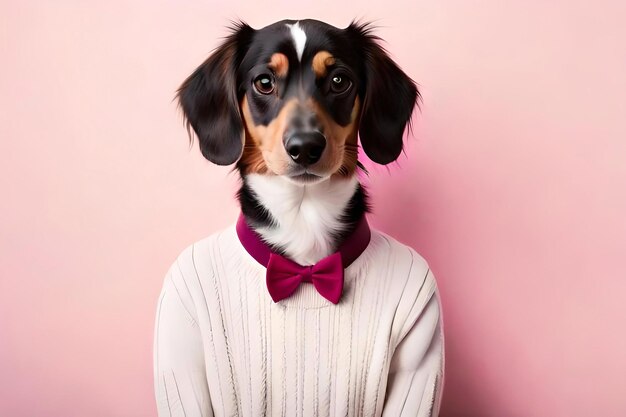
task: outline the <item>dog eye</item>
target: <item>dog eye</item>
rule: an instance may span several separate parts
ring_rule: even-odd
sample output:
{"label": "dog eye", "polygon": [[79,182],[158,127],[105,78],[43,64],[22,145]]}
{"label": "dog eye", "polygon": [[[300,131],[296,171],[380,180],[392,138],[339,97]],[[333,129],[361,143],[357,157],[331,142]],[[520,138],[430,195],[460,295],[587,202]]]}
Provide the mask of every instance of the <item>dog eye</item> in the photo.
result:
{"label": "dog eye", "polygon": [[274,90],[275,86],[275,82],[272,76],[268,74],[264,74],[257,76],[254,80],[254,85],[256,90],[260,93],[266,95],[271,94]]}
{"label": "dog eye", "polygon": [[343,75],[338,74],[331,77],[330,90],[336,94],[340,94],[348,90],[352,85],[352,81]]}

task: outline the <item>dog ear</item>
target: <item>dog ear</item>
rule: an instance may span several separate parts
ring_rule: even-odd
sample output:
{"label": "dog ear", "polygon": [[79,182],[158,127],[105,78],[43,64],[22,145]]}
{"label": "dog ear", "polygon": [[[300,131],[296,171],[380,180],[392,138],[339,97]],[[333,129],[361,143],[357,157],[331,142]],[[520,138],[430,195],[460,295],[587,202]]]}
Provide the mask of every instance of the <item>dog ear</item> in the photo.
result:
{"label": "dog ear", "polygon": [[205,158],[218,165],[230,165],[239,159],[243,150],[244,128],[239,106],[237,69],[250,43],[254,30],[242,21],[233,25],[231,34],[227,36],[223,44],[183,82],[177,92],[177,98],[184,115],[191,142],[193,141],[192,128],[198,138],[200,149]]}
{"label": "dog ear", "polygon": [[354,37],[363,57],[363,69],[364,79],[361,83],[359,95],[364,97],[359,128],[359,134],[362,146],[367,156],[374,162],[384,165],[394,161],[398,158],[403,148],[403,133],[410,121],[413,110],[420,96],[414,81],[406,75],[388,55],[384,48],[379,45],[380,38],[372,34],[372,25],[352,22],[346,30]]}

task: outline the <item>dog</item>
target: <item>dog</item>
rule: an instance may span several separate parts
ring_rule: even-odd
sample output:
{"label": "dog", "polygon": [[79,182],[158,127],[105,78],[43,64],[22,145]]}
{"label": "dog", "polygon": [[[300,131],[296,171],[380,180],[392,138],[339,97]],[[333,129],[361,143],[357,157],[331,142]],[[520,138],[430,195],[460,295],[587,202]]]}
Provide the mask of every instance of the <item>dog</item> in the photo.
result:
{"label": "dog", "polygon": [[420,97],[416,84],[387,54],[370,24],[353,22],[344,30],[316,20],[284,20],[257,30],[242,22],[235,23],[225,40],[181,85],[177,93],[191,141],[196,136],[203,156],[216,165],[234,165],[242,180],[237,196],[242,211],[237,225],[193,244],[182,252],[167,274],[159,302],[155,338],[155,388],[160,415],[317,416],[437,416],[443,384],[443,331],[436,282],[425,260],[412,249],[367,225],[368,197],[358,173],[365,170],[359,159],[359,145],[370,160],[383,166],[397,160],[403,149],[403,136]]}

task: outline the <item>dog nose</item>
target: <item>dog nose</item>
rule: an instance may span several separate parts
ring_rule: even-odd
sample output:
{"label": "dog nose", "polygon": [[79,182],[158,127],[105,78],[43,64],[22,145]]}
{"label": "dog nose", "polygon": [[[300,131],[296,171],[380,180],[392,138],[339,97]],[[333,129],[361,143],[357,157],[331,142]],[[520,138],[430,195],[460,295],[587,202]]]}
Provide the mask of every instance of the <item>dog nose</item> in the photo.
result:
{"label": "dog nose", "polygon": [[296,133],[290,136],[285,143],[285,148],[292,159],[297,163],[304,166],[312,165],[320,159],[326,145],[326,139],[324,135],[319,132],[303,132],[299,133]]}

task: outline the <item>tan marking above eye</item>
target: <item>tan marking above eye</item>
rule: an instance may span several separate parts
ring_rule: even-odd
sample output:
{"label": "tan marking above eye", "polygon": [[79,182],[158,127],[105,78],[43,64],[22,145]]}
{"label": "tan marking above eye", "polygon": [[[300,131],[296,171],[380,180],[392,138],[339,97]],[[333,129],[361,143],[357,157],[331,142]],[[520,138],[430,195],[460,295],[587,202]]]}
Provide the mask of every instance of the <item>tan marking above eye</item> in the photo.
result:
{"label": "tan marking above eye", "polygon": [[313,57],[312,64],[312,68],[317,78],[325,77],[327,73],[327,67],[333,65],[335,62],[335,58],[327,51],[320,51]]}
{"label": "tan marking above eye", "polygon": [[270,68],[274,71],[275,75],[282,78],[288,74],[289,66],[289,62],[287,56],[281,53],[274,53],[271,57],[268,66]]}

